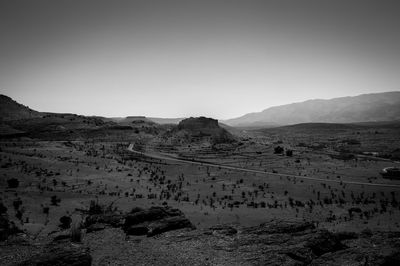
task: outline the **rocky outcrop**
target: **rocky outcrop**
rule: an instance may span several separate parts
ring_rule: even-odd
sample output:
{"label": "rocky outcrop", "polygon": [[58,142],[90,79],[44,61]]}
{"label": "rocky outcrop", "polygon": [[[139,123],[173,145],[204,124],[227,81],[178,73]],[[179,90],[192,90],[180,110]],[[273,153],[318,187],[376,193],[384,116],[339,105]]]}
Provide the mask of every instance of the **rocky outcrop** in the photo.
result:
{"label": "rocky outcrop", "polygon": [[206,129],[219,129],[218,120],[210,118],[202,117],[195,118],[191,117],[183,120],[178,124],[178,129],[182,130],[183,129],[195,131]]}
{"label": "rocky outcrop", "polygon": [[[221,265],[278,265],[295,266],[310,265],[314,266],[331,265],[374,265],[381,266],[400,265],[400,232],[374,232],[370,230],[359,233],[349,232],[331,232],[327,230],[318,228],[313,223],[297,221],[269,221],[258,226],[246,227],[234,225],[216,225],[206,229],[190,230],[175,230],[182,228],[192,228],[190,221],[177,209],[158,207],[147,209],[136,209],[130,213],[125,215],[124,223],[120,228],[105,224],[91,224],[92,227],[97,226],[104,230],[95,230],[85,236],[82,244],[73,244],[65,240],[56,241],[43,246],[35,244],[10,242],[11,238],[4,245],[0,245],[0,260],[6,265],[90,265],[93,257],[93,265]],[[126,238],[126,235],[145,235],[149,236],[158,235],[157,237],[134,237]]]}
{"label": "rocky outcrop", "polygon": [[45,266],[90,266],[92,262],[92,258],[90,254],[88,249],[81,246],[63,243],[64,244],[52,245],[45,249],[42,253],[35,255],[17,265],[22,266],[34,266],[38,265]]}
{"label": "rocky outcrop", "polygon": [[377,265],[387,266],[392,265],[400,265],[400,233],[395,233],[375,232],[369,237],[365,235],[361,235],[357,238],[354,238],[345,242],[346,248],[339,251],[326,253],[312,261],[311,265],[315,266],[324,265],[332,266],[335,265],[364,265],[368,266]]}
{"label": "rocky outcrop", "polygon": [[169,231],[184,228],[195,228],[180,210],[167,207],[152,207],[148,209],[143,209],[135,208],[129,213],[124,215],[106,214],[97,214],[88,216],[85,221],[85,226],[87,230],[87,233],[103,230],[108,226],[117,227],[121,227],[127,235],[146,235],[150,237],[159,234]]}
{"label": "rocky outcrop", "polygon": [[149,231],[147,232],[147,236],[151,237],[152,236],[156,235],[173,230],[175,230],[185,228],[189,228],[193,229],[196,228],[192,224],[186,217],[182,216],[176,216],[174,217],[170,217],[159,220],[148,224]]}
{"label": "rocky outcrop", "polygon": [[231,143],[235,141],[235,138],[225,129],[219,126],[218,120],[210,118],[202,117],[195,118],[191,117],[181,121],[176,128],[175,134],[177,134],[182,138],[187,138],[191,142],[200,141],[204,139],[209,138],[212,144]]}
{"label": "rocky outcrop", "polygon": [[185,228],[195,228],[192,224],[184,215],[180,210],[167,207],[152,207],[149,209],[143,210],[130,214],[125,217],[124,230],[126,234],[131,235],[143,235],[152,236],[163,233],[168,231],[180,229]]}
{"label": "rocky outcrop", "polygon": [[[207,229],[189,230],[172,230],[153,238],[134,238],[129,241],[120,240],[124,235],[122,231],[115,229],[97,232],[90,236],[89,245],[97,248],[101,246],[96,242],[100,237],[104,243],[117,246],[119,250],[124,250],[116,256],[109,254],[105,255],[106,249],[97,252],[97,256],[93,260],[124,265],[142,265],[146,264],[159,265],[273,265],[299,266],[308,265],[318,266],[327,265],[400,265],[400,233],[389,233],[375,232],[357,234],[350,232],[335,233],[315,227],[312,223],[297,221],[290,222],[284,221],[272,221],[253,227],[243,227],[235,225],[217,225]],[[128,228],[138,234],[148,233],[149,225],[135,224]],[[167,218],[162,218],[161,221],[165,219],[175,221],[179,220],[180,215]]]}
{"label": "rocky outcrop", "polygon": [[107,213],[105,214],[97,214],[89,215],[85,220],[84,227],[88,228],[92,226],[94,228],[96,227],[91,225],[105,224],[114,227],[120,227],[122,226],[124,222],[125,216],[123,215],[112,213]]}

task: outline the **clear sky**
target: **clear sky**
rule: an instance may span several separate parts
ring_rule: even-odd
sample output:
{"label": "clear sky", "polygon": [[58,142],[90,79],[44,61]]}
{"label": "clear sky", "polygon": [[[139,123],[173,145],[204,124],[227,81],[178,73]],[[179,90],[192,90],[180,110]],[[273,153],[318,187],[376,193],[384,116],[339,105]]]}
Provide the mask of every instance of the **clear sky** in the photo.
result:
{"label": "clear sky", "polygon": [[203,115],[221,119],[237,117],[249,112],[260,111],[271,106],[318,98],[329,98],[375,92],[400,90],[400,1],[307,0],[243,1],[227,0],[172,1],[66,0],[31,1],[0,0],[0,92],[38,111],[67,112],[89,115],[116,116],[141,115],[163,117],[182,117]]}

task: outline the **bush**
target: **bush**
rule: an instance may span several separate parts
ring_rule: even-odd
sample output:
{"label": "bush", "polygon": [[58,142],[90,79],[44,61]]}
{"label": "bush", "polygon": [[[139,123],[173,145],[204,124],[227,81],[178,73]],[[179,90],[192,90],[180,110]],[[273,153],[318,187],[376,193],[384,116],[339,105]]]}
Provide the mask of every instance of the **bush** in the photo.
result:
{"label": "bush", "polygon": [[43,213],[47,215],[49,214],[49,207],[45,206],[47,207],[43,207]]}
{"label": "bush", "polygon": [[274,148],[274,153],[277,154],[282,154],[284,150],[281,146],[278,146]]}
{"label": "bush", "polygon": [[289,157],[293,156],[293,151],[291,150],[286,150],[286,156],[291,156]]}
{"label": "bush", "polygon": [[71,217],[67,216],[62,216],[59,220],[61,224],[60,225],[61,228],[63,229],[67,229],[71,227],[72,220]]}
{"label": "bush", "polygon": [[15,178],[12,178],[7,180],[8,186],[10,188],[17,188],[19,185],[19,180]]}
{"label": "bush", "polygon": [[58,203],[62,202],[61,201],[61,199],[60,199],[55,195],[51,197],[51,205],[56,206],[58,206]]}

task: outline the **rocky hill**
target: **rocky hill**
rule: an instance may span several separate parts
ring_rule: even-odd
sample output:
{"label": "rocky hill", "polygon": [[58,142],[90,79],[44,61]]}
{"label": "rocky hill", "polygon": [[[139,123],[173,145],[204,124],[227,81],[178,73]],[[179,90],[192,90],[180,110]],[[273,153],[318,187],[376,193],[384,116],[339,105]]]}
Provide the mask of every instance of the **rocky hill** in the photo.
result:
{"label": "rocky hill", "polygon": [[0,122],[15,120],[34,118],[37,118],[42,116],[43,115],[39,112],[35,111],[24,105],[20,104],[9,97],[4,95],[0,95]]}
{"label": "rocky hill", "polygon": [[102,118],[98,117],[91,117],[67,113],[56,113],[40,112],[33,110],[28,107],[23,105],[4,95],[0,95],[0,138],[9,138],[23,136],[46,139],[73,139],[78,138],[83,133],[85,134],[90,131],[102,129],[111,129],[117,125],[117,124],[111,121],[106,121]]}
{"label": "rocky hill", "polygon": [[343,123],[366,122],[371,122],[400,120],[400,91],[382,93],[366,94],[353,97],[344,97],[327,100],[323,100],[319,99],[273,107],[264,110],[260,112],[247,114],[241,117],[224,121],[227,125],[244,127],[255,126],[268,126],[285,125],[303,123],[314,123],[318,122],[327,123]]}
{"label": "rocky hill", "polygon": [[234,141],[234,137],[227,130],[219,126],[218,120],[210,118],[202,117],[195,118],[191,117],[183,120],[177,125],[176,129],[176,133],[180,134],[184,133],[188,137],[192,139],[198,139],[200,140],[205,138],[209,138],[214,144],[221,143],[228,143]]}

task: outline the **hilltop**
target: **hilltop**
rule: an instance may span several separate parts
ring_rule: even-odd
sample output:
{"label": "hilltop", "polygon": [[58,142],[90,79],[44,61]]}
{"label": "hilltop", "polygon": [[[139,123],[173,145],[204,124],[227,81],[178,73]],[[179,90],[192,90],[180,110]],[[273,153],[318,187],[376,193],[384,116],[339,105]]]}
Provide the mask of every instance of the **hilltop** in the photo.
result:
{"label": "hilltop", "polygon": [[33,110],[28,107],[21,104],[15,101],[9,97],[4,95],[0,95],[0,122],[3,121],[8,121],[24,119],[35,118],[41,117],[42,115],[41,113]]}
{"label": "hilltop", "polygon": [[179,134],[185,134],[188,139],[189,137],[192,141],[198,139],[209,139],[212,143],[216,144],[221,143],[228,143],[234,141],[234,138],[231,133],[230,133],[219,125],[218,120],[210,118],[202,117],[195,118],[191,117],[183,120],[177,125],[174,131]]}

